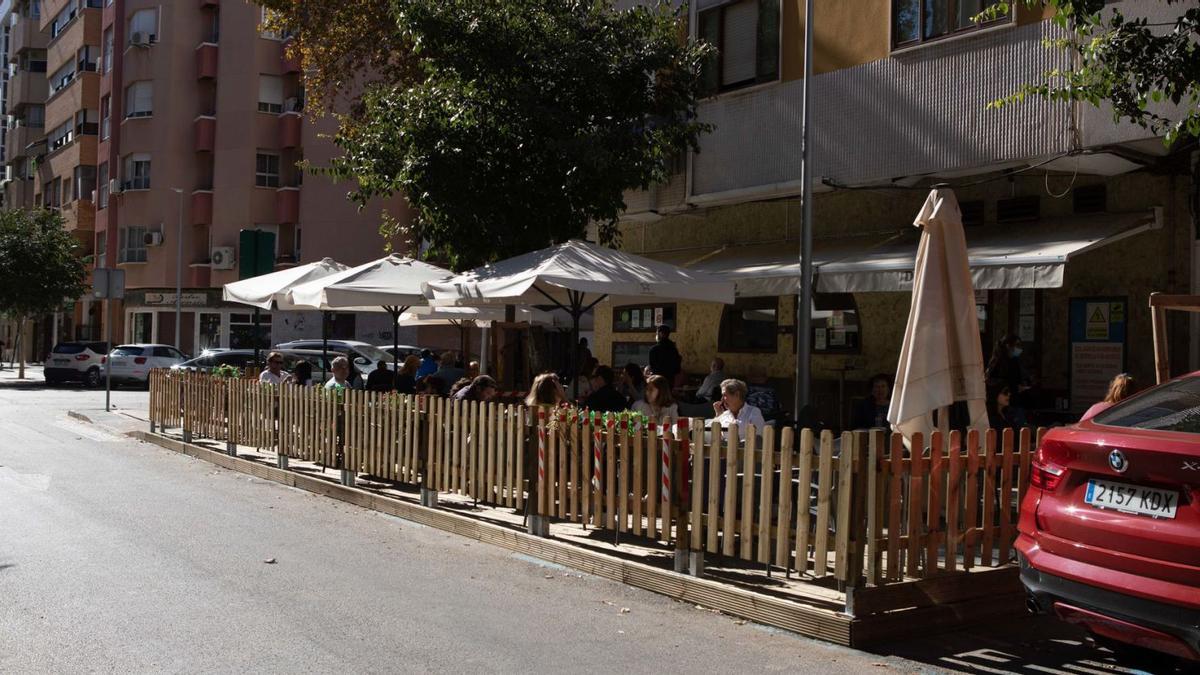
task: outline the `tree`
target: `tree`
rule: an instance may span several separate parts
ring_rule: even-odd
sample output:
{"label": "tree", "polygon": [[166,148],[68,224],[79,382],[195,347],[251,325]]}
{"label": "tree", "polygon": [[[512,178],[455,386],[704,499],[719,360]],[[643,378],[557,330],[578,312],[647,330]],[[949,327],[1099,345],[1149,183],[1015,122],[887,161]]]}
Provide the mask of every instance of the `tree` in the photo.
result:
{"label": "tree", "polygon": [[[1051,45],[1074,53],[1076,66],[1069,70],[1053,70],[1046,73],[1042,82],[1026,84],[1013,94],[992,103],[990,107],[1001,107],[1035,95],[1054,101],[1079,101],[1098,106],[1105,101],[1112,106],[1115,120],[1127,120],[1163,136],[1168,146],[1183,136],[1200,137],[1200,7],[1190,0],[1161,0],[1168,5],[1179,5],[1181,11],[1175,20],[1154,24],[1141,17],[1128,17],[1106,0],[1018,0],[1029,6],[1045,5],[1053,10],[1053,21],[1068,30],[1068,36]],[[1010,10],[1010,2],[998,2],[977,18],[993,17]],[[1172,103],[1179,107],[1172,110],[1156,103]]]}
{"label": "tree", "polygon": [[[11,209],[0,211],[0,311],[18,321],[18,340],[20,340],[25,322],[37,316],[59,311],[65,304],[79,298],[85,291],[86,268],[78,253],[79,245],[76,239],[62,228],[62,219],[55,213],[44,210]],[[19,377],[24,377],[24,360],[22,356]]]}
{"label": "tree", "polygon": [[345,153],[322,172],[358,181],[352,198],[361,203],[373,197],[404,193],[415,213],[416,229],[408,238],[430,242],[430,253],[458,270],[584,235],[588,222],[599,222],[602,241],[614,240],[624,192],[667,180],[670,161],[685,149],[697,149],[699,135],[709,128],[695,118],[702,87],[700,70],[709,48],[685,38],[686,17],[667,3],[617,12],[609,0],[389,0],[355,0],[342,3],[341,14],[316,23],[310,6],[326,4],[285,0],[262,0],[283,27],[295,33],[298,47],[304,57],[338,54],[334,62],[304,62],[321,81],[345,89],[349,63],[379,63],[382,57],[376,44],[329,46],[358,24],[353,7],[385,14],[389,49],[407,49],[408,57],[394,56],[387,67],[364,80],[354,108],[342,115],[336,141]]}

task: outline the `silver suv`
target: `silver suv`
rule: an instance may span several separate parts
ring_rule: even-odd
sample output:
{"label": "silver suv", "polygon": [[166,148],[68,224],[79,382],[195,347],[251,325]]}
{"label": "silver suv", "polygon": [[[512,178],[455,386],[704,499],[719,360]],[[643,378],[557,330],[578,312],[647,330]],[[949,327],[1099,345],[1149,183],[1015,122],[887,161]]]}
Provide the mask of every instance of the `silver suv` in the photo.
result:
{"label": "silver suv", "polygon": [[100,341],[89,341],[85,342],[65,342],[57,344],[45,362],[44,375],[46,383],[52,385],[69,381],[78,381],[89,387],[99,387],[102,382],[103,370],[108,350],[108,343]]}

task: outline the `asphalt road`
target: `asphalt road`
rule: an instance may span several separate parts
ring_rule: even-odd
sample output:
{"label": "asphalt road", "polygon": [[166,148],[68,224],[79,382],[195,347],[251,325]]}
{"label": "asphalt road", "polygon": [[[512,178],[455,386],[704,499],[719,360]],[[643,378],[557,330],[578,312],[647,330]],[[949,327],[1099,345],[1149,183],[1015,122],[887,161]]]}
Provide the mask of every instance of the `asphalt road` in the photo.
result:
{"label": "asphalt road", "polygon": [[[393,518],[229,471],[68,418],[65,411],[103,409],[103,392],[13,385],[0,381],[0,672],[200,671],[693,672],[783,671],[832,673],[891,672],[1065,673],[1170,672],[1138,663],[1120,663],[1082,643],[1079,635],[1049,620],[1029,620],[881,646],[873,653],[845,649],[746,622]],[[115,406],[145,410],[146,392],[118,391]]]}

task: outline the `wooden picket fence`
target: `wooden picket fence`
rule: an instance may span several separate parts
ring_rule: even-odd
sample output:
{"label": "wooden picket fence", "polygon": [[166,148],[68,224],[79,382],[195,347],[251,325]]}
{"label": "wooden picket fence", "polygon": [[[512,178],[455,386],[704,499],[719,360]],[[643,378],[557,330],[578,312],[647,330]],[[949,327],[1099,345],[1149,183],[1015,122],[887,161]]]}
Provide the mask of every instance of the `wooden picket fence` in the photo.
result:
{"label": "wooden picket fence", "polygon": [[937,434],[911,440],[916,452],[906,450],[901,436],[880,431],[813,434],[810,430],[726,430],[695,420],[604,419],[577,411],[294,386],[271,387],[247,380],[216,380],[205,375],[156,372],[151,375],[151,420],[160,427],[180,426],[191,435],[272,450],[281,455],[467,497],[484,504],[526,510],[563,522],[641,537],[747,564],[797,572],[804,578],[834,578],[844,586],[879,586],[1009,564],[1019,501],[1028,486],[1030,463],[1036,440],[1030,431]]}

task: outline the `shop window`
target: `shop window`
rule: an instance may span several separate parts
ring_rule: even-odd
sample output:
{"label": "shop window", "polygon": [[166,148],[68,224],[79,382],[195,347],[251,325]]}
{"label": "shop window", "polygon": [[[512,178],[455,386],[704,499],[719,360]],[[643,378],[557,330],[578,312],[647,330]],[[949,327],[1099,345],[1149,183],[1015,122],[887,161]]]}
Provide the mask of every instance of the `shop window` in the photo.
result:
{"label": "shop window", "polygon": [[993,4],[984,0],[892,0],[892,37],[893,47],[905,47],[948,36],[980,29],[984,27],[1011,22],[1011,9],[994,20],[978,23],[973,20],[984,8]]}
{"label": "shop window", "polygon": [[662,305],[642,305],[613,307],[613,332],[655,332],[658,325],[667,325],[673,332],[676,328],[676,305],[672,304]]}
{"label": "shop window", "polygon": [[149,312],[135,312],[130,330],[130,342],[137,343],[152,343],[153,339],[152,330],[153,326],[152,319],[152,314]]}
{"label": "shop window", "polygon": [[774,297],[764,298],[738,298],[734,304],[724,307],[718,335],[718,352],[754,352],[773,353],[777,351],[778,324],[778,298]]}
{"label": "shop window", "polygon": [[852,354],[861,352],[861,322],[853,294],[814,294],[812,319],[813,331],[813,353]]}
{"label": "shop window", "polygon": [[649,352],[655,343],[651,342],[614,342],[612,346],[612,364],[614,368],[619,368],[630,362],[645,367],[649,362]]}
{"label": "shop window", "polygon": [[701,1],[698,22],[699,38],[716,48],[702,66],[702,79],[707,93],[713,94],[759,83],[777,80],[779,76],[779,0],[743,0],[720,3],[715,0]]}
{"label": "shop window", "polygon": [[220,339],[221,317],[220,313],[206,313],[202,312],[199,316],[199,351],[220,347]]}
{"label": "shop window", "polygon": [[[254,315],[250,313],[236,313],[230,315],[230,348],[237,349],[255,349]],[[259,318],[260,325],[258,333],[258,348],[267,349],[271,344],[271,315],[262,312]]]}

